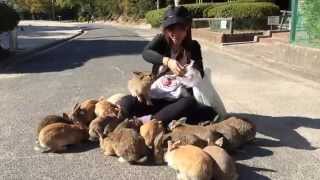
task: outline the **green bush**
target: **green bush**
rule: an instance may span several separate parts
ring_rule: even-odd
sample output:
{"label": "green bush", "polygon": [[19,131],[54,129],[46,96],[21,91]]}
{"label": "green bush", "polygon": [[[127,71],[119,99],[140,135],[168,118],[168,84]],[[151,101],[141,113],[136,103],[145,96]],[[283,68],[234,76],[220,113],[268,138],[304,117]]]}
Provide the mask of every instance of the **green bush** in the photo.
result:
{"label": "green bush", "polygon": [[[193,18],[199,18],[206,17],[206,13],[208,9],[212,7],[217,6],[224,4],[225,3],[204,3],[202,4],[190,4],[184,5],[192,15]],[[149,23],[154,27],[158,27],[161,25],[163,18],[165,12],[167,8],[163,8],[158,10],[153,10],[146,13],[145,17],[148,23]]]}
{"label": "green bush", "polygon": [[17,25],[20,19],[18,14],[15,10],[8,6],[2,3],[0,3],[0,33],[2,32],[9,31],[15,28]]}
{"label": "green bush", "polygon": [[153,10],[146,13],[145,17],[147,22],[153,27],[159,27],[161,25],[162,21],[166,8],[164,8],[157,10]]}
{"label": "green bush", "polygon": [[236,0],[233,2],[275,2],[275,0]]}
{"label": "green bush", "polygon": [[156,8],[156,3],[155,1],[145,0],[127,0],[127,16],[128,16],[135,19],[142,18],[144,18],[146,12]]}
{"label": "green bush", "polygon": [[207,11],[211,8],[215,7],[226,4],[224,3],[204,3],[202,4],[190,4],[184,5],[192,15],[193,18],[198,18],[207,17]]}
{"label": "green bush", "polygon": [[[234,29],[258,29],[265,28],[267,23],[267,16],[278,15],[280,10],[278,6],[272,3],[266,2],[249,3],[243,2],[235,2],[231,3],[215,3],[193,4],[184,5],[190,12],[194,18],[219,17],[234,17]],[[160,27],[163,17],[166,8],[157,10],[149,11],[146,15],[146,19],[148,23],[150,23],[154,27]]]}
{"label": "green bush", "polygon": [[208,11],[208,17],[233,17],[234,21],[233,27],[236,29],[262,29],[266,27],[267,25],[267,16],[277,15],[281,12],[278,6],[272,3],[266,2],[259,2],[257,3],[229,3],[222,6],[219,6],[213,7],[209,10]]}

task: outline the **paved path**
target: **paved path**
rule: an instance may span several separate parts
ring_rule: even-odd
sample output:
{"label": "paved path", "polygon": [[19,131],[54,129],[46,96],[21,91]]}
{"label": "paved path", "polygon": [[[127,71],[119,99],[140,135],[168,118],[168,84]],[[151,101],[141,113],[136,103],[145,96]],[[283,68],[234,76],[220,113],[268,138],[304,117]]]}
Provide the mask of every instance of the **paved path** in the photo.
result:
{"label": "paved path", "polygon": [[[18,47],[17,48],[18,52],[22,52],[31,50],[40,46],[44,46],[51,43],[64,39],[71,37],[80,32],[79,25],[81,24],[75,23],[63,23],[52,21],[20,21],[17,30]],[[9,48],[9,42],[8,37],[9,39],[8,33],[2,33],[1,44],[3,48]]]}
{"label": "paved path", "polygon": [[[35,57],[30,61],[18,65],[10,69],[9,73],[0,75],[0,107],[3,112],[0,117],[0,162],[1,178],[6,179],[67,179],[122,179],[175,179],[174,171],[164,166],[132,166],[118,163],[116,159],[111,157],[105,158],[96,146],[89,144],[81,148],[74,148],[73,153],[57,154],[39,154],[33,151],[34,135],[38,120],[47,114],[69,111],[76,102],[89,98],[96,98],[102,95],[107,96],[117,92],[126,92],[126,82],[132,70],[149,70],[151,65],[144,62],[140,54],[147,41],[154,32],[140,29],[126,29],[102,25],[91,25],[86,27],[87,33],[73,40]],[[283,179],[294,180],[319,179],[320,169],[320,150],[315,148],[320,147],[320,119],[320,92],[317,85],[310,86],[302,81],[279,75],[238,61],[233,58],[220,53],[218,49],[214,50],[203,48],[203,55],[206,66],[211,68],[213,81],[224,101],[229,112],[238,113],[248,117],[257,124],[259,133],[255,143],[244,147],[242,151],[235,155],[241,179],[246,180]]]}

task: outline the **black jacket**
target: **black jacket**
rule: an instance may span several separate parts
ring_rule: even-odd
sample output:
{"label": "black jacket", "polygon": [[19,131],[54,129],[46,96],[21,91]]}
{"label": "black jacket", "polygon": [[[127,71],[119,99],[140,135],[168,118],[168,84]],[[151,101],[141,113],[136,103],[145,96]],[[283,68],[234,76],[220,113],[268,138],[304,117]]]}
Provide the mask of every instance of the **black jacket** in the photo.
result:
{"label": "black jacket", "polygon": [[[151,42],[149,42],[142,53],[144,60],[153,64],[152,73],[157,74],[159,68],[162,64],[163,57],[170,57],[171,50],[169,45],[165,39],[165,37],[163,34],[159,34],[155,36]],[[191,59],[195,61],[194,66],[200,72],[202,77],[204,76],[204,72],[202,58],[201,49],[200,45],[197,41],[193,40],[192,41],[189,47],[185,48],[191,53]]]}

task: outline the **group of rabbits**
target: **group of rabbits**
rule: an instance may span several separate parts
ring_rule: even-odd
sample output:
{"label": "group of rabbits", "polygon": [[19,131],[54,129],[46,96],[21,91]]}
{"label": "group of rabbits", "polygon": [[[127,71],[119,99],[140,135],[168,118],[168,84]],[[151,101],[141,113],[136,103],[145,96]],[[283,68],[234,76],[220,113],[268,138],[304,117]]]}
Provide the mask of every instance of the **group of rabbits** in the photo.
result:
{"label": "group of rabbits", "polygon": [[[42,152],[61,152],[66,150],[67,145],[76,144],[89,140],[94,141],[99,141],[100,147],[104,155],[109,156],[118,156],[120,162],[127,162],[131,164],[153,163],[158,164],[166,164],[177,172],[177,178],[185,180],[191,179],[200,180],[233,180],[238,178],[238,174],[236,168],[234,160],[229,154],[242,145],[254,139],[256,132],[256,128],[254,124],[247,120],[235,117],[230,117],[218,123],[205,122],[198,125],[191,125],[186,123],[186,118],[182,118],[178,120],[173,120],[166,128],[161,121],[154,119],[143,123],[138,118],[126,119],[123,118],[123,111],[117,103],[126,95],[122,94],[116,94],[108,98],[101,97],[97,100],[90,99],[75,105],[71,113],[65,113],[61,116],[54,115],[50,115],[44,118],[38,126],[37,133],[37,139],[35,149]],[[140,93],[146,91],[144,86],[148,85],[148,83],[139,83],[139,79],[142,81],[149,81],[153,77],[147,78],[136,78],[134,83],[128,83],[129,90],[132,95],[138,95],[140,100],[150,104],[148,97],[139,96]]]}

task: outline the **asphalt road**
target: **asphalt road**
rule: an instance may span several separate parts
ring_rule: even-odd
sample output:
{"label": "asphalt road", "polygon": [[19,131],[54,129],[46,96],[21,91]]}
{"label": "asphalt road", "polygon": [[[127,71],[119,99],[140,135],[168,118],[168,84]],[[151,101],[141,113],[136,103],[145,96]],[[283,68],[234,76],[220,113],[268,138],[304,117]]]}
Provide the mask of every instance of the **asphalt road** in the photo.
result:
{"label": "asphalt road", "polygon": [[[97,98],[103,95],[108,96],[118,92],[127,92],[126,84],[131,72],[135,70],[149,70],[152,66],[142,60],[141,52],[146,43],[149,36],[148,31],[119,28],[99,25],[91,25],[86,28],[87,33],[73,40],[32,58],[31,60],[11,68],[7,74],[0,74],[0,107],[1,111],[0,120],[0,179],[149,179],[175,179],[175,172],[165,166],[134,166],[126,164],[120,164],[115,157],[104,157],[96,144],[88,144],[72,148],[69,153],[57,154],[41,154],[34,151],[35,130],[40,119],[48,114],[59,114],[63,112],[70,111],[75,103],[90,98]],[[234,156],[237,160],[238,169],[241,179],[245,180],[284,179],[319,179],[320,168],[319,155],[316,145],[320,146],[318,138],[320,125],[319,118],[319,91],[286,77],[279,77],[271,73],[234,60],[230,57],[204,49],[204,58],[215,74],[214,78],[219,91],[222,95],[228,110],[249,117],[258,124],[259,133],[255,143],[246,146]],[[293,105],[291,97],[297,97],[301,106]],[[306,96],[308,100],[303,101],[302,95]],[[298,108],[304,106],[304,111]],[[139,37],[142,33],[146,37]],[[274,86],[267,86],[268,82]],[[265,105],[258,104],[265,101]],[[294,94],[298,89],[299,93]]]}

